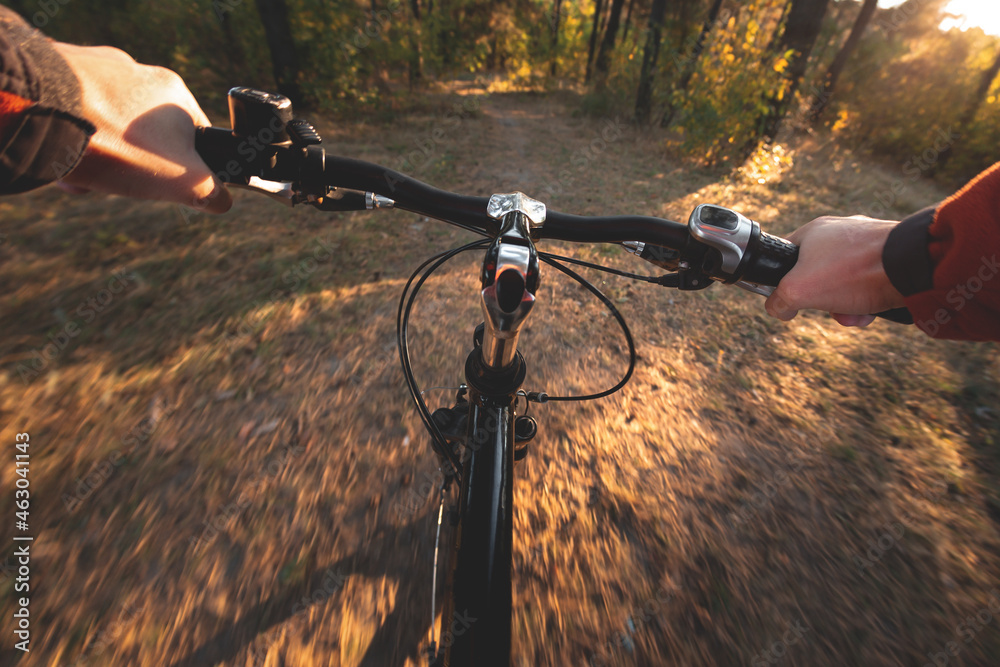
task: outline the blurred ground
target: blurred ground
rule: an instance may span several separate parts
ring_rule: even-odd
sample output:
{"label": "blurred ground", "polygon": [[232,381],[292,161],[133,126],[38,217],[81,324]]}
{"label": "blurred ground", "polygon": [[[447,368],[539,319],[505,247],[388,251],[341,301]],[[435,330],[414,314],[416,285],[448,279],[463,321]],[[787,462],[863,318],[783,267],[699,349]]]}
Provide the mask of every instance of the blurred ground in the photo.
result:
{"label": "blurred ground", "polygon": [[[394,345],[395,302],[408,273],[428,255],[472,238],[467,233],[403,212],[333,215],[282,206],[239,192],[233,212],[217,219],[170,206],[95,196],[75,197],[53,189],[0,201],[0,441],[8,457],[0,467],[2,664],[16,664],[12,646],[14,435],[31,435],[32,649],[21,665],[415,665],[428,636],[433,510],[425,482],[436,470],[417,417],[408,403]],[[688,294],[592,275],[619,305],[635,332],[640,359],[634,380],[619,395],[593,403],[535,407],[541,431],[516,479],[514,656],[516,665],[923,665],[955,641],[959,652],[948,665],[993,665],[1000,654],[1000,621],[989,612],[990,592],[1000,587],[998,462],[1000,359],[996,346],[931,341],[914,329],[879,322],[867,331],[843,330],[822,314],[809,313],[786,325],[764,316],[761,298],[728,288]],[[663,157],[650,133],[616,121],[575,118],[572,97],[465,92],[429,97],[420,113],[394,124],[321,125],[328,150],[386,164],[448,189],[477,194],[523,189],[556,209],[579,213],[646,213],[682,220],[699,201],[732,205],[779,235],[822,213],[851,214],[893,189],[901,172],[801,138],[768,171],[722,178]],[[608,316],[585,292],[548,269],[524,346],[531,367],[526,389],[578,393],[612,384],[625,366],[625,347]],[[418,379],[424,387],[457,385],[477,314],[475,256],[451,263],[420,295],[412,347]],[[621,250],[546,243],[543,248],[644,272]],[[947,195],[929,183],[905,184],[896,213],[907,213]],[[450,391],[429,392],[432,408],[450,399]],[[51,359],[31,365],[48,342]]]}

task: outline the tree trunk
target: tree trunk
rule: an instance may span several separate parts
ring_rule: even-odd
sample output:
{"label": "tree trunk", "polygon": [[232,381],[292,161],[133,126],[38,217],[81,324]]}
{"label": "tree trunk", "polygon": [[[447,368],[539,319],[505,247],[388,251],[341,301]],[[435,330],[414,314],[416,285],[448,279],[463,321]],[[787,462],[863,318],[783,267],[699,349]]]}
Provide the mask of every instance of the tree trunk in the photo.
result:
{"label": "tree trunk", "polygon": [[595,9],[592,24],[591,33],[589,39],[588,54],[585,75],[585,83],[589,83],[591,76],[592,68],[599,30],[599,25],[603,4],[603,0],[595,0]]}
{"label": "tree trunk", "polygon": [[216,12],[216,14],[225,40],[225,49],[230,80],[234,81],[247,75],[246,67],[247,61],[240,41],[232,26],[231,12]]}
{"label": "tree trunk", "polygon": [[678,42],[683,50],[687,43],[690,27],[690,0],[678,0],[676,4],[678,5]]}
{"label": "tree trunk", "polygon": [[808,63],[809,57],[821,28],[829,0],[792,0],[791,6],[778,48],[779,54],[792,50],[792,55],[784,74],[780,92],[771,96],[767,106],[769,111],[763,115],[758,126],[758,136],[753,140],[754,146],[748,146],[747,156],[755,149],[756,140],[762,138],[766,141],[773,141],[788,109],[792,102]]}
{"label": "tree trunk", "polygon": [[959,132],[965,132],[974,120],[1000,70],[1000,53],[997,57],[989,69],[981,77],[979,86],[969,105],[963,114],[959,121]]}
{"label": "tree trunk", "polygon": [[286,96],[297,106],[301,105],[302,97],[298,82],[299,65],[290,26],[287,6],[285,0],[256,0],[256,4],[264,29],[271,55],[274,76],[278,92]]}
{"label": "tree trunk", "polygon": [[653,77],[658,58],[661,39],[662,28],[666,7],[666,0],[653,0],[644,50],[636,101],[635,116],[638,122],[643,123],[647,122],[649,118],[651,105]]}
{"label": "tree trunk", "polygon": [[[958,120],[958,132],[960,137],[967,135],[968,131],[980,109],[1000,71],[1000,52],[989,69],[983,73],[978,87],[970,102]],[[951,144],[940,153],[937,163],[932,167],[931,175],[943,168],[953,155],[954,144]]]}
{"label": "tree trunk", "polygon": [[[707,38],[714,26],[720,12],[723,0],[714,0],[691,53],[685,61],[681,76],[673,90],[682,92],[686,91],[695,72]],[[661,127],[668,127],[672,121],[676,111],[675,107],[671,101],[661,121]]]}
{"label": "tree trunk", "polygon": [[423,66],[421,38],[421,15],[420,0],[411,0],[410,4],[414,19],[414,25],[409,35],[410,49],[408,68],[408,75],[410,88],[412,89],[422,81],[423,77],[422,64]]}
{"label": "tree trunk", "polygon": [[623,42],[627,40],[633,8],[635,0],[630,0],[626,12],[626,17],[624,25],[623,36]]}
{"label": "tree trunk", "polygon": [[612,0],[611,11],[606,29],[597,54],[595,62],[595,69],[598,75],[600,84],[603,84],[609,69],[610,54],[614,47],[615,41],[620,23],[621,12],[624,5],[624,0]]}
{"label": "tree trunk", "polygon": [[560,17],[562,0],[554,0],[554,9],[551,36],[551,51],[550,76],[555,77],[557,73],[557,64],[559,41],[559,35]]}
{"label": "tree trunk", "polygon": [[789,12],[794,0],[786,0],[772,36],[767,48],[767,53],[773,53],[777,50],[782,33],[782,29],[788,16]]}
{"label": "tree trunk", "polygon": [[865,0],[858,16],[846,41],[834,59],[824,78],[825,82],[822,91],[814,101],[810,113],[810,123],[816,125],[827,106],[835,88],[837,81],[854,49],[865,31],[877,7],[878,0]]}

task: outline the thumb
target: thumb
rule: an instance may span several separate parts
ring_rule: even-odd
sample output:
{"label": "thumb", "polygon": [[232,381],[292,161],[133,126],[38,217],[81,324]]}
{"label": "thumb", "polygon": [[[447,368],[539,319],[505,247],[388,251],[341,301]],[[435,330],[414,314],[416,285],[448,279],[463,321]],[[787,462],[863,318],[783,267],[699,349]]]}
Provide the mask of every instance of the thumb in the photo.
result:
{"label": "thumb", "polygon": [[765,309],[771,316],[784,321],[790,320],[798,314],[798,310],[790,306],[783,297],[780,286],[765,300]]}

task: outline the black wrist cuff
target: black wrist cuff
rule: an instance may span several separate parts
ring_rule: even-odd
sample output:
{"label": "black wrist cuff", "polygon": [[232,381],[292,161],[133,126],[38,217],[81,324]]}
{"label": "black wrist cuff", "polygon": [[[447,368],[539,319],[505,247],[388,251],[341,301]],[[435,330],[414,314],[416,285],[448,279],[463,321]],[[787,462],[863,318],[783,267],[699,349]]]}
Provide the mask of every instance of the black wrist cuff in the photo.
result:
{"label": "black wrist cuff", "polygon": [[883,266],[892,285],[905,297],[931,289],[933,285],[933,268],[929,252],[929,228],[934,219],[936,207],[928,207],[906,218],[893,229],[887,238],[882,254]]}

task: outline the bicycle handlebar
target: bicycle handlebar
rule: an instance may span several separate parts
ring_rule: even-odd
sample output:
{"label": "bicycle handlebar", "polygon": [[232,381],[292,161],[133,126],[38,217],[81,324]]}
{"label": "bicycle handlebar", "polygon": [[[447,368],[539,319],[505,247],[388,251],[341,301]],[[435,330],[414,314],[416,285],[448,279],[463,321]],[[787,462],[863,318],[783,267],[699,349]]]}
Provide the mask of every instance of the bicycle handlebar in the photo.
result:
{"label": "bicycle handlebar", "polygon": [[[225,183],[257,190],[291,205],[305,203],[326,211],[345,211],[389,207],[398,208],[492,235],[498,232],[497,221],[487,215],[488,198],[461,195],[441,190],[399,172],[366,161],[327,154],[317,131],[305,121],[291,118],[291,106],[285,97],[236,87],[229,94],[232,129],[200,127],[196,130],[195,147],[211,170]],[[785,239],[762,232],[760,225],[729,209],[711,205],[699,205],[686,224],[649,216],[582,216],[546,210],[544,223],[532,229],[532,237],[578,242],[623,243],[632,253],[676,273],[677,279],[660,283],[685,289],[702,289],[716,282],[731,283],[766,296],[796,264],[799,248]],[[884,318],[903,323],[913,323],[906,308],[877,314]]]}

